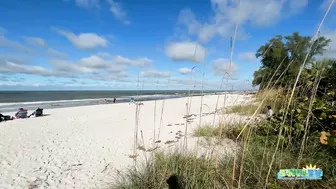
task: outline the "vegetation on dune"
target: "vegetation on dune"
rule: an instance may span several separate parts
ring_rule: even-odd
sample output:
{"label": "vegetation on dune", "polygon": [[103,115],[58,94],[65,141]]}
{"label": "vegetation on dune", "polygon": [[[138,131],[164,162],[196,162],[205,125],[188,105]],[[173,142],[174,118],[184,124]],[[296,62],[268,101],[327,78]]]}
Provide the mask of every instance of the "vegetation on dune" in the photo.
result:
{"label": "vegetation on dune", "polygon": [[[269,104],[276,113],[272,118],[258,122],[253,122],[253,126],[241,123],[199,127],[195,132],[196,137],[215,137],[219,139],[224,137],[236,140],[239,135],[240,151],[236,157],[228,157],[217,159],[214,155],[208,158],[197,158],[193,155],[188,155],[176,153],[168,154],[158,153],[139,170],[130,170],[124,174],[118,188],[166,188],[166,179],[173,173],[183,176],[187,188],[267,188],[273,189],[284,188],[324,188],[328,189],[336,188],[336,93],[336,60],[325,59],[320,61],[317,56],[321,56],[331,41],[322,36],[315,40],[295,32],[289,36],[277,35],[257,50],[256,57],[261,58],[261,68],[254,73],[253,84],[260,87],[253,104],[232,106],[224,112],[250,115],[263,112]],[[317,181],[277,181],[276,174],[280,169],[304,167],[308,164],[312,164],[322,169],[324,173],[323,180]],[[326,131],[327,141],[322,143],[320,131]],[[296,84],[297,76],[301,67],[303,70]],[[303,65],[308,52],[306,64]],[[294,94],[292,99],[291,96],[293,90]],[[312,44],[311,53],[309,50]]]}
{"label": "vegetation on dune", "polygon": [[226,110],[223,112],[226,114],[234,113],[238,114],[247,115],[251,115],[257,110],[258,106],[258,104],[241,104],[239,105],[235,105],[230,107]]}
{"label": "vegetation on dune", "polygon": [[[293,85],[300,68],[304,61],[307,53],[312,43],[313,43],[312,50],[307,58],[305,67],[309,68],[316,63],[315,58],[318,55],[322,55],[328,46],[331,41],[322,36],[317,39],[313,41],[311,37],[305,36],[300,36],[298,32],[294,32],[292,35],[286,36],[278,35],[273,38],[268,42],[257,50],[256,57],[261,59],[261,68],[254,73],[254,78],[252,84],[256,86],[258,85],[261,90],[266,88],[273,75],[275,70],[278,70],[273,78],[276,78],[270,83],[276,87],[281,87],[285,88]],[[282,78],[280,82],[275,83],[276,79],[280,77]],[[302,77],[302,81],[305,82],[305,81]]]}
{"label": "vegetation on dune", "polygon": [[195,131],[195,132],[194,136],[199,137],[205,137],[224,138],[235,139],[242,130],[244,124],[239,122],[240,123],[226,123],[228,124],[221,123],[215,127],[211,125],[207,125],[200,127],[198,127]]}

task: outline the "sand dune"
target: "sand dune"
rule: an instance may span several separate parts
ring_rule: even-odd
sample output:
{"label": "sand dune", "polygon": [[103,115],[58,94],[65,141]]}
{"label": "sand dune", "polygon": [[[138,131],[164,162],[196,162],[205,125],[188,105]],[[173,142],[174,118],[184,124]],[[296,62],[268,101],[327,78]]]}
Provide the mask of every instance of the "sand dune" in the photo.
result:
{"label": "sand dune", "polygon": [[[128,156],[133,154],[135,120],[136,114],[136,104],[120,103],[122,104],[112,104],[44,110],[49,116],[4,122],[0,123],[0,188],[65,188],[104,188],[113,181],[117,170],[123,170],[128,166],[133,165],[133,160]],[[177,141],[176,133],[180,133],[182,139],[186,134],[190,141],[188,146],[193,145],[195,140],[191,135],[192,131],[199,125],[199,118],[201,97],[193,97],[190,110],[192,114],[196,115],[188,127],[188,134],[184,133],[186,121],[183,117],[186,113],[186,106],[187,98],[152,101],[147,101],[140,107],[139,120],[139,145],[144,145],[148,149],[152,147],[154,139],[162,141],[157,143],[160,149],[168,149],[175,145],[179,145],[180,142],[169,143],[169,141]],[[215,111],[217,96],[203,96],[203,112],[208,113]],[[241,95],[228,95],[227,105],[246,103],[251,98]],[[202,117],[202,123],[211,123],[215,115],[211,114]],[[223,107],[224,96],[220,96],[219,107]],[[163,103],[164,103],[163,116],[161,117]],[[156,116],[154,116],[155,104],[156,102]],[[143,156],[141,150],[138,155]],[[142,131],[143,141],[140,130]]]}

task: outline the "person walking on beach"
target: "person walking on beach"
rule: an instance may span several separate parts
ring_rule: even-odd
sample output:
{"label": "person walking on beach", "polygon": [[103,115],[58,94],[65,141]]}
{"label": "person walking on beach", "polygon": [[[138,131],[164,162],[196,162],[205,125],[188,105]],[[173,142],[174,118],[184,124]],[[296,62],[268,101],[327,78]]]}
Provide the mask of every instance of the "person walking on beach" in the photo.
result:
{"label": "person walking on beach", "polygon": [[116,98],[114,98],[113,101],[113,103],[116,103]]}

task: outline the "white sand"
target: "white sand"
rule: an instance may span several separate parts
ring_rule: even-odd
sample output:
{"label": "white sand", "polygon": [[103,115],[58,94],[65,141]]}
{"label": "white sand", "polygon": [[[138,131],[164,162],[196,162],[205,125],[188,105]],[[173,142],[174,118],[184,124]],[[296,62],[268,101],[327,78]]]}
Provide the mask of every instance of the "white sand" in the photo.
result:
{"label": "white sand", "polygon": [[[12,189],[29,188],[56,188],[60,189],[75,188],[81,189],[86,188],[104,188],[113,182],[116,170],[124,170],[128,166],[133,166],[133,160],[128,156],[133,153],[136,104],[123,103],[121,104],[114,104],[44,110],[44,114],[50,114],[49,116],[4,122],[0,123],[0,188]],[[165,144],[166,141],[175,140],[176,132],[181,131],[184,136],[185,125],[174,125],[187,122],[182,118],[186,113],[186,106],[187,98],[156,101],[156,119],[154,114],[155,101],[148,101],[140,108],[139,121],[139,143],[142,143],[141,130],[143,134],[146,148],[151,147],[153,142],[153,130],[155,118],[155,126],[156,140],[161,140],[160,149],[166,149],[173,144]],[[203,96],[203,112],[207,113],[215,110],[217,96]],[[231,94],[226,101],[227,105],[246,103],[251,97]],[[196,116],[195,121],[188,126],[188,146],[193,145],[195,140],[191,134],[198,125],[200,116]],[[191,113],[199,115],[201,97],[192,97]],[[202,125],[206,123],[212,123],[214,115],[202,116]],[[161,116],[163,101],[164,105],[160,135],[158,139]],[[221,95],[218,108],[223,106],[224,96]],[[137,151],[143,157],[144,152]]]}

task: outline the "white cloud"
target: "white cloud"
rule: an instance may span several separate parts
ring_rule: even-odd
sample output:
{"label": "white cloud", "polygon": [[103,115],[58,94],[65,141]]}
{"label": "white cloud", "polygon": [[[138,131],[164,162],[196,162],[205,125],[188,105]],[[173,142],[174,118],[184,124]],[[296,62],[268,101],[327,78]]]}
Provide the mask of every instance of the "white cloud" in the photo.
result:
{"label": "white cloud", "polygon": [[[114,73],[113,72],[107,75],[95,74],[91,76],[90,75],[90,79],[104,81],[110,81],[127,82],[131,82],[132,80],[129,76],[127,72],[123,71]],[[134,82],[134,79],[133,80]]]}
{"label": "white cloud", "polygon": [[113,58],[113,61],[116,63],[130,65],[134,66],[138,66],[143,67],[151,64],[154,62],[150,59],[145,57],[146,58],[142,58],[132,59],[134,60],[127,58],[123,57],[118,55]]}
{"label": "white cloud", "polygon": [[190,68],[181,68],[177,71],[180,73],[184,75],[186,75],[192,73],[192,69]]}
{"label": "white cloud", "polygon": [[[232,36],[236,22],[243,26],[249,23],[256,26],[265,26],[274,24],[283,17],[292,15],[298,12],[306,6],[309,0],[242,0],[238,1],[230,0],[211,0],[211,4],[214,14],[210,19],[204,22],[199,21],[194,13],[189,9],[185,9],[180,12],[178,19],[179,24],[186,26],[189,34],[197,36],[200,41],[205,43],[210,41],[214,37],[218,36],[223,38]],[[242,33],[243,29],[240,27],[238,38],[246,37],[246,34]],[[236,6],[238,2],[240,2],[240,7]]]}
{"label": "white cloud", "polygon": [[53,65],[57,73],[64,73],[64,75],[70,74],[69,75],[77,73],[97,73],[99,70],[95,68],[85,67],[87,66],[82,66],[74,62],[63,60],[52,60],[51,59],[50,64]]}
{"label": "white cloud", "polygon": [[[100,80],[104,80],[102,78],[109,80],[113,79],[111,78],[117,79],[117,77],[123,77],[128,74],[127,73],[127,67],[123,65],[119,64],[118,64],[111,59],[107,59],[97,55],[93,55],[91,56],[82,58],[79,60],[74,62],[72,61],[61,60],[55,59],[50,61],[50,63],[55,69],[55,73],[62,75],[69,75],[71,76],[75,74],[95,74],[94,78],[100,78]],[[113,75],[113,77],[111,76],[106,77],[108,76],[106,75]],[[93,78],[93,76],[90,77]]]}
{"label": "white cloud", "polygon": [[206,53],[206,49],[201,45],[193,42],[174,42],[176,43],[171,43],[166,46],[165,51],[166,55],[175,61],[184,61],[201,62],[205,60]]}
{"label": "white cloud", "polygon": [[212,66],[214,74],[217,75],[221,75],[228,74],[231,78],[234,73],[234,71],[238,70],[237,64],[236,66],[232,61],[231,65],[230,67],[230,63],[229,59],[222,58],[218,58],[212,62]]}
{"label": "white cloud", "polygon": [[242,53],[238,54],[238,58],[245,61],[252,61],[256,59],[255,54],[256,53],[250,52],[244,52],[246,53]]}
{"label": "white cloud", "polygon": [[110,62],[101,58],[101,57],[94,55],[89,57],[83,58],[78,62],[82,65],[92,68],[105,68],[112,64],[112,62]]}
{"label": "white cloud", "polygon": [[0,27],[0,35],[4,35],[6,33],[6,29],[2,27]]}
{"label": "white cloud", "polygon": [[108,45],[108,40],[104,37],[94,33],[81,33],[77,35],[72,32],[63,30],[56,28],[51,28],[56,31],[61,35],[62,35],[68,39],[72,44],[78,48],[85,49],[91,49],[99,47],[107,47]]}
{"label": "white cloud", "polygon": [[332,1],[333,0],[323,0],[320,6],[320,10],[321,8],[324,12],[325,11],[327,10],[329,6]]}
{"label": "white cloud", "polygon": [[52,56],[60,58],[64,58],[68,56],[64,53],[51,48],[48,48],[47,53]]}
{"label": "white cloud", "polygon": [[[107,53],[98,53],[75,61],[71,61],[63,59],[51,59],[48,61],[49,65],[38,66],[26,58],[20,59],[20,57],[14,56],[14,58],[9,55],[0,55],[0,73],[8,74],[17,73],[46,76],[51,76],[65,78],[80,78],[103,81],[131,82],[133,80],[129,76],[129,66],[144,66],[154,61],[147,58],[130,59],[122,56],[114,56]],[[165,78],[171,75],[167,72],[162,72],[154,70],[147,70],[142,73],[143,76],[148,77],[160,77]],[[54,52],[50,49],[48,49],[50,54]]]}
{"label": "white cloud", "polygon": [[117,64],[124,65],[140,67],[143,67],[151,65],[153,62],[154,61],[146,57],[144,57],[133,59],[128,58],[118,55],[115,56],[110,54],[106,52],[100,52],[96,54],[96,55],[102,58],[110,59],[112,62]]}
{"label": "white cloud", "polygon": [[75,0],[76,5],[77,5],[84,8],[98,8],[99,6],[99,0]]}
{"label": "white cloud", "polygon": [[169,72],[165,72],[154,70],[147,70],[149,71],[145,71],[141,72],[141,75],[145,77],[150,77],[163,78],[167,78],[171,75],[170,74]]}
{"label": "white cloud", "polygon": [[13,62],[17,64],[31,64],[31,62],[33,62],[31,58],[33,58],[24,54],[14,53],[3,53],[1,54],[0,55],[0,64],[6,62],[6,61],[11,62]]}
{"label": "white cloud", "polygon": [[44,47],[47,45],[45,41],[41,38],[35,37],[23,37],[26,42],[26,43],[37,46]]}
{"label": "white cloud", "polygon": [[35,53],[34,51],[28,48],[17,42],[13,41],[12,41],[8,39],[4,36],[0,36],[0,47],[7,47],[12,48],[17,50],[22,51],[26,53],[31,54]]}
{"label": "white cloud", "polygon": [[5,62],[0,62],[0,72],[11,73],[17,73],[30,74],[37,75],[48,76],[52,75],[52,72],[40,66],[36,66],[30,65],[29,66],[21,64],[13,63],[15,62],[3,61]]}
{"label": "white cloud", "polygon": [[130,24],[131,22],[125,17],[127,17],[127,13],[126,12],[123,8],[120,3],[119,3],[114,0],[106,0],[107,2],[110,6],[110,10],[117,19],[121,21],[125,24]]}
{"label": "white cloud", "polygon": [[[202,82],[203,84],[203,89],[213,89],[217,90],[220,89],[221,82],[219,81],[221,80],[204,80],[203,83],[201,79],[197,79],[181,78],[174,77],[170,79],[170,83],[169,87],[179,88],[180,87],[184,87],[184,89],[192,89],[197,90],[202,88]],[[246,81],[236,80],[229,79],[228,82],[228,87],[229,85],[231,90],[232,86],[232,85],[237,87],[238,88],[244,88],[246,85]],[[223,85],[222,88],[223,90]],[[245,82],[245,86],[244,84]]]}
{"label": "white cloud", "polygon": [[331,40],[331,42],[329,46],[329,47],[326,52],[325,51],[322,57],[325,58],[336,58],[336,29],[334,30],[329,30],[327,29],[322,32],[321,31],[321,35],[325,36],[326,38]]}

